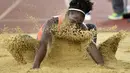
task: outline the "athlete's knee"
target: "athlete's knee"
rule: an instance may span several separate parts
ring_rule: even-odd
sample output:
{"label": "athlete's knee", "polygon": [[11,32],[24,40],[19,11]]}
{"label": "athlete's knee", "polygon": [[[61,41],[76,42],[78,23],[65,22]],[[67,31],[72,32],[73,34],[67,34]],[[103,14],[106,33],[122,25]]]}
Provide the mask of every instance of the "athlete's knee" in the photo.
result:
{"label": "athlete's knee", "polygon": [[86,25],[88,28],[88,30],[93,30],[91,29],[97,30],[97,28],[95,24],[86,24]]}
{"label": "athlete's knee", "polygon": [[93,32],[93,40],[96,44],[97,40],[97,32],[94,32],[97,31],[97,28],[95,24],[86,24],[86,26],[87,26],[89,31],[94,30],[96,30],[91,32]]}

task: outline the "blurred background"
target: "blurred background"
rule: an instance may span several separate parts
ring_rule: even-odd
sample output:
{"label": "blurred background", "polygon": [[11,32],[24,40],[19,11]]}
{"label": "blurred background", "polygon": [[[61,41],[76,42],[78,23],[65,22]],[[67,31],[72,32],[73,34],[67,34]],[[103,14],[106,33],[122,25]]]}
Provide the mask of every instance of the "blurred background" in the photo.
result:
{"label": "blurred background", "polygon": [[[35,33],[38,31],[33,28],[37,26],[36,25],[40,26],[40,25],[44,24],[47,20],[53,16],[58,15],[64,12],[67,8],[67,0],[0,0],[0,27],[1,29],[4,28],[4,24],[5,25],[10,28],[14,28],[18,26],[23,29],[23,31],[27,32],[28,33]],[[92,16],[92,20],[88,21],[84,21],[87,23],[93,23],[97,25],[99,27],[111,27],[116,25],[118,28],[117,30],[123,29],[128,30],[130,30],[130,23],[126,20],[122,20],[116,21],[108,20],[108,14],[109,16],[112,12],[112,7],[111,2],[110,2],[107,0],[91,0],[95,3],[94,4],[93,10],[91,14]]]}

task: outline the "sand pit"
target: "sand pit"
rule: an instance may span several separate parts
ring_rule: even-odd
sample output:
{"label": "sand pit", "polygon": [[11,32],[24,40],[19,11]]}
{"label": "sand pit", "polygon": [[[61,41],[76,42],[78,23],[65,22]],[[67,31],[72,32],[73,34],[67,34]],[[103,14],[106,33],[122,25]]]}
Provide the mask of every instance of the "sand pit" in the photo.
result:
{"label": "sand pit", "polygon": [[[118,33],[109,38],[99,45],[99,49],[103,55],[103,57],[105,61],[105,65],[103,66],[97,65],[92,59],[89,55],[86,49],[88,45],[91,41],[92,36],[91,32],[87,31],[84,31],[75,29],[75,25],[73,28],[73,26],[71,27],[67,27],[67,29],[63,27],[60,27],[60,31],[62,32],[55,32],[59,30],[52,29],[53,35],[54,35],[52,41],[52,46],[49,46],[47,55],[46,55],[45,59],[42,63],[41,68],[39,69],[34,70],[30,69],[32,66],[33,62],[25,62],[22,54],[23,53],[28,52],[26,53],[34,52],[34,48],[36,43],[35,42],[31,43],[32,40],[36,41],[35,39],[27,35],[24,37],[26,35],[13,35],[12,34],[13,38],[17,39],[17,41],[13,42],[16,47],[17,45],[17,48],[14,48],[14,45],[10,50],[10,46],[7,48],[2,45],[1,46],[2,48],[0,52],[4,54],[0,54],[0,73],[9,73],[7,72],[14,73],[44,73],[42,72],[49,73],[129,73],[130,71],[130,64],[128,63],[122,62],[117,60],[115,56],[117,50],[119,45],[119,43],[123,36],[123,33]],[[22,46],[19,46],[16,44],[24,41],[22,41],[15,37],[19,37],[21,39],[27,40],[25,42],[29,42],[27,44],[35,44],[29,47],[32,49],[28,48],[27,47],[25,43],[24,46],[23,44],[21,49],[20,47]],[[22,65],[16,62],[27,63],[23,65]],[[29,52],[26,50],[31,50],[30,52]],[[61,36],[65,36],[66,37],[61,37]],[[112,44],[113,45],[108,45],[108,44]],[[20,42],[16,42],[19,40]],[[26,56],[30,56],[28,55],[26,54]],[[75,31],[76,33],[76,34],[74,33]],[[65,35],[66,33],[68,35]],[[35,57],[32,55],[31,55],[31,56]],[[68,29],[71,28],[73,29]],[[71,33],[69,32],[72,31]],[[103,37],[98,37],[101,38]],[[75,39],[70,39],[73,38]],[[1,45],[3,42],[2,40],[2,42]],[[18,52],[23,52],[21,53]],[[65,34],[64,33],[65,31]],[[81,33],[82,32],[84,33]],[[28,40],[29,39],[31,40]],[[12,40],[11,41],[12,43]]]}
{"label": "sand pit", "polygon": [[[61,57],[65,54],[71,55],[71,56],[60,59],[62,60],[54,61],[46,62],[47,58],[46,59],[42,64],[40,69],[36,70],[30,70],[31,66],[32,68],[32,63],[29,63],[25,65],[19,65],[14,59],[10,53],[9,55],[9,52],[3,48],[0,49],[0,73],[9,73],[7,72],[14,73],[44,73],[42,72],[49,73],[129,73],[130,71],[130,65],[121,61],[111,62],[106,67],[102,67],[98,65],[94,64],[94,62],[92,61],[88,61],[92,59],[88,56],[88,58],[84,58],[80,52],[82,51],[77,48],[80,48],[75,45],[75,47],[77,50],[78,51],[72,53],[72,52],[71,53],[67,53],[67,49],[63,50],[62,51],[62,52],[66,51],[63,55],[59,55],[59,57]],[[65,45],[74,45],[74,43],[69,42],[68,44],[67,40],[65,43],[67,43],[61,46],[65,46],[62,48],[69,48]],[[105,39],[103,40],[101,40],[100,36],[101,36],[99,32],[99,40],[97,41],[105,41]],[[61,42],[61,40],[57,40],[55,41]],[[76,53],[77,53],[81,55],[79,56],[78,54],[78,57]],[[58,45],[62,45],[61,44],[57,44],[57,46],[58,48]],[[74,53],[75,53],[76,56],[74,58]],[[109,34],[110,37],[110,35],[112,36],[113,34]],[[75,49],[71,49],[73,50],[69,50],[72,51],[74,50]],[[128,44],[126,43],[121,43],[124,44]],[[106,33],[103,34],[105,35],[108,33],[104,34]],[[73,47],[68,47],[71,48]],[[120,57],[120,52],[119,55]],[[55,44],[54,42],[53,44]],[[127,59],[129,59],[128,57]],[[87,63],[86,61],[87,59]],[[128,43],[128,40],[127,41]]]}
{"label": "sand pit", "polygon": [[[56,42],[51,44],[56,45],[50,48],[52,48],[50,53],[43,62],[42,67],[38,70],[29,70],[28,73],[41,73],[43,72],[50,73],[54,72],[52,73],[128,73],[130,72],[129,67],[130,69],[130,64],[128,63],[122,62],[117,60],[115,56],[115,51],[111,50],[113,51],[109,50],[112,48],[110,47],[109,47],[105,50],[107,50],[111,53],[109,54],[105,54],[106,53],[104,49],[102,53],[106,55],[105,56],[103,56],[108,58],[110,59],[108,60],[105,58],[104,58],[105,60],[105,66],[100,66],[95,64],[94,62],[88,54],[86,50],[80,48],[85,48],[81,46],[84,46],[82,45],[79,46],[79,44],[83,44],[84,43],[72,42],[66,40],[62,40],[58,38],[58,39],[53,40],[55,41]],[[115,50],[117,50],[118,46],[119,45],[114,42],[115,41],[107,42],[110,41],[112,39],[117,41],[117,43],[119,43],[123,36],[122,35],[124,34],[120,33],[116,33],[118,34],[114,35],[107,40],[102,43],[103,45],[106,42],[116,44],[116,45],[112,46],[114,47]],[[101,48],[100,49],[101,44],[100,43],[99,48],[100,50]],[[108,57],[112,57],[114,58],[110,58]],[[118,38],[120,40],[117,40]],[[114,37],[117,36],[119,37]],[[115,46],[116,46],[115,48],[114,46]],[[120,35],[122,36],[119,36]]]}

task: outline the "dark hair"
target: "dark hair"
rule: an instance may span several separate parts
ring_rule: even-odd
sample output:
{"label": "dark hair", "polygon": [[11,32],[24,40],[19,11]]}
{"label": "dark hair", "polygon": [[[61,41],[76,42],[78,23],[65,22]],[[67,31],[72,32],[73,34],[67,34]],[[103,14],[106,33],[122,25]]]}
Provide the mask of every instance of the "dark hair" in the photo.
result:
{"label": "dark hair", "polygon": [[89,1],[91,0],[72,0],[69,5],[69,8],[73,8],[82,10],[85,14],[89,12],[91,9],[92,11],[92,7],[93,3]]}

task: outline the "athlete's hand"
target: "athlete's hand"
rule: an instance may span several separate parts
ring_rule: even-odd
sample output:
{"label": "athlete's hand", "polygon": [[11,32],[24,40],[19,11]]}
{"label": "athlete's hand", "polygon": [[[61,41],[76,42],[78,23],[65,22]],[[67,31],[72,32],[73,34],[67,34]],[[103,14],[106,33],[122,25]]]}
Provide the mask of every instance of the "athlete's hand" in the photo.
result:
{"label": "athlete's hand", "polygon": [[30,69],[25,73],[43,73],[42,69],[39,68],[35,69],[32,68]]}

